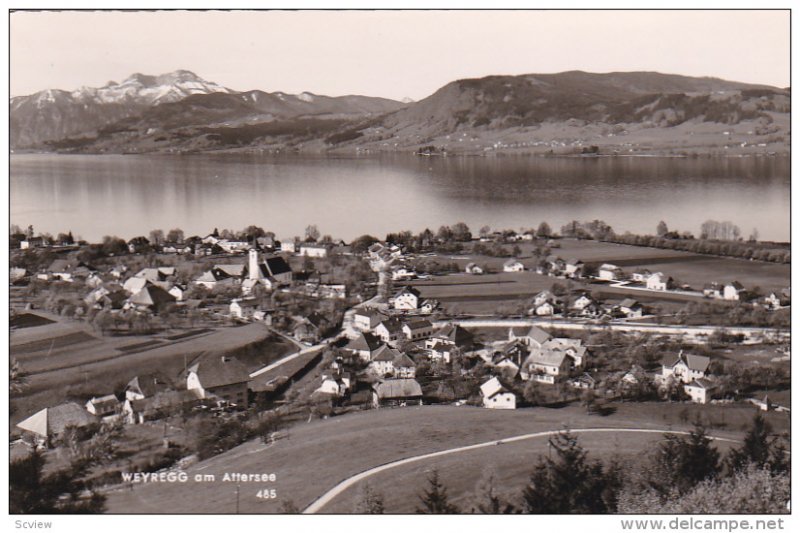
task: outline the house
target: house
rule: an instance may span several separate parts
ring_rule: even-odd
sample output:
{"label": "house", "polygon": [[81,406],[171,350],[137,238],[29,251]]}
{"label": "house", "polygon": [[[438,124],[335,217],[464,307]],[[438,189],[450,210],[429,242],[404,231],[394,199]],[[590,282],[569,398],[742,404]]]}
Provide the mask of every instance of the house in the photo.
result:
{"label": "house", "polygon": [[469,331],[458,325],[451,324],[447,324],[433,334],[431,338],[426,342],[426,346],[440,343],[456,347],[462,350],[467,351],[472,350],[474,343],[474,337]]}
{"label": "house", "polygon": [[492,363],[497,372],[504,376],[511,378],[516,377],[519,372],[521,361],[516,355],[527,355],[527,351],[520,352],[519,354],[507,353],[503,352],[497,352],[492,358]]}
{"label": "house", "polygon": [[632,385],[637,385],[643,381],[646,377],[646,374],[643,368],[639,366],[634,364],[629,371],[624,374],[621,378],[621,382],[625,384]]}
{"label": "house", "polygon": [[213,269],[204,273],[194,281],[195,284],[202,286],[209,290],[213,290],[217,288],[233,286],[235,282],[234,278],[230,277],[222,271],[217,269]]}
{"label": "house", "polygon": [[322,375],[320,386],[312,392],[312,396],[321,395],[328,395],[336,397],[343,397],[346,393],[349,387],[348,383],[341,379],[333,373],[328,373]]}
{"label": "house", "polygon": [[28,271],[24,268],[10,267],[10,274],[9,279],[11,283],[13,283],[21,280],[28,276]]}
{"label": "house", "polygon": [[391,376],[401,378],[411,378],[415,377],[416,367],[415,363],[406,355],[395,349],[384,346],[377,350],[369,367],[379,376]]}
{"label": "house", "polygon": [[406,406],[410,404],[422,405],[422,390],[420,385],[414,378],[407,378],[403,379],[388,379],[380,382],[373,385],[373,397],[372,402],[375,407],[388,406]]}
{"label": "house", "polygon": [[709,380],[704,378],[698,378],[689,383],[685,384],[683,388],[685,393],[688,395],[692,402],[703,404],[705,404],[709,402],[713,393],[716,388],[715,384]]}
{"label": "house", "polygon": [[524,272],[524,265],[519,261],[515,259],[508,259],[503,265],[503,271],[511,273],[516,272]]}
{"label": "house", "polygon": [[551,316],[556,313],[556,309],[552,302],[547,301],[532,308],[531,312],[537,316]]}
{"label": "house", "polygon": [[570,358],[570,368],[574,369],[581,368],[587,355],[587,348],[582,345],[581,339],[559,338],[554,338],[545,342],[541,348],[542,350],[561,351],[565,353]]}
{"label": "house", "polygon": [[782,293],[772,292],[768,296],[764,297],[763,302],[765,307],[769,309],[775,310],[784,307],[790,306],[790,299]]}
{"label": "house", "polygon": [[662,371],[659,380],[664,381],[671,377],[687,384],[699,379],[708,377],[710,362],[710,358],[705,356],[685,354],[681,350],[676,358],[665,359],[662,363]]}
{"label": "house", "polygon": [[534,308],[539,306],[545,303],[553,303],[557,301],[557,297],[549,290],[544,290],[536,295],[533,300],[533,304]]}
{"label": "house", "polygon": [[302,256],[320,258],[324,258],[328,257],[330,250],[333,246],[324,244],[317,243],[304,243],[300,245],[299,251],[299,255]]}
{"label": "house", "polygon": [[242,319],[248,319],[253,318],[254,314],[260,309],[260,302],[255,299],[246,300],[235,299],[230,302],[229,311],[231,317]]}
{"label": "house", "polygon": [[516,396],[505,387],[496,376],[489,380],[480,386],[481,396],[482,394],[483,407],[495,409],[516,409]]}
{"label": "house", "polygon": [[404,338],[403,323],[396,317],[391,317],[380,322],[374,331],[381,339],[383,342],[393,344]]}
{"label": "house", "polygon": [[301,319],[295,326],[293,330],[293,336],[297,341],[313,344],[319,342],[328,326],[328,321],[324,316],[317,312],[313,312],[308,316]]}
{"label": "house", "polygon": [[128,400],[137,400],[151,397],[157,394],[171,390],[173,386],[170,380],[160,374],[154,373],[136,376],[129,381],[125,389],[125,398]]}
{"label": "house", "polygon": [[672,289],[674,286],[674,280],[670,277],[665,276],[662,272],[657,272],[652,274],[647,278],[646,287],[650,290],[664,291]]}
{"label": "house", "polygon": [[280,251],[283,253],[295,253],[297,250],[297,245],[295,241],[291,240],[285,240],[281,242]]}
{"label": "house", "polygon": [[590,295],[586,294],[582,294],[573,301],[571,308],[577,311],[581,311],[593,304],[596,304],[596,302]]}
{"label": "house", "polygon": [[568,278],[572,278],[576,279],[582,277],[584,264],[581,260],[574,258],[567,260],[564,267],[564,273]]}
{"label": "house", "polygon": [[459,349],[454,345],[436,341],[430,343],[426,341],[426,348],[428,353],[428,357],[431,362],[443,362],[448,365],[452,361]]}
{"label": "house", "polygon": [[433,311],[437,309],[439,305],[438,301],[434,299],[426,299],[420,304],[419,313],[427,315],[433,313]]}
{"label": "house", "polygon": [[207,354],[199,358],[189,366],[186,375],[186,388],[189,390],[198,389],[201,398],[215,397],[242,408],[246,408],[248,404],[248,383],[250,376],[245,366],[234,357],[215,354]]}
{"label": "house", "polygon": [[418,319],[405,322],[402,327],[403,332],[408,340],[414,341],[429,338],[433,333],[433,326],[431,322],[425,319]]}
{"label": "house", "polygon": [[185,289],[177,285],[173,285],[167,292],[174,297],[176,301],[180,302],[184,300]]}
{"label": "house", "polygon": [[500,360],[493,358],[493,363],[496,366],[502,362],[502,358],[506,358],[514,363],[517,367],[521,366],[523,362],[527,357],[530,351],[526,345],[521,340],[517,339],[517,340],[507,342],[498,354],[500,356]]}
{"label": "house", "polygon": [[465,268],[465,272],[469,274],[480,275],[484,273],[484,270],[474,262],[471,262],[467,264]]}
{"label": "house", "polygon": [[141,309],[148,309],[156,313],[163,309],[167,305],[175,303],[176,299],[174,296],[162,288],[148,283],[145,287],[131,296],[128,301],[134,306]]}
{"label": "house", "polygon": [[562,376],[568,373],[570,369],[571,363],[569,358],[565,352],[561,350],[554,350],[534,349],[523,364],[520,371],[520,375],[524,380],[533,379],[544,383],[553,384],[558,376]]}
{"label": "house", "polygon": [[138,292],[144,288],[150,281],[143,277],[137,277],[135,276],[128,279],[123,283],[122,288],[130,294],[134,294]]}
{"label": "house", "polygon": [[186,390],[176,390],[160,392],[148,397],[139,399],[126,399],[122,407],[122,414],[127,424],[139,424],[169,416],[181,410],[189,408],[199,404],[204,398],[201,389],[190,389]]}
{"label": "house", "polygon": [[634,282],[642,283],[646,283],[647,279],[652,275],[652,272],[647,269],[642,268],[638,268],[633,272],[631,277]]}
{"label": "house", "polygon": [[292,284],[293,274],[289,265],[283,257],[279,255],[269,255],[264,258],[263,262],[259,263],[258,258],[258,251],[254,249],[250,249],[249,253],[248,276],[251,279],[269,279],[275,286]]}
{"label": "house", "polygon": [[88,412],[98,417],[104,417],[116,414],[120,407],[120,403],[114,394],[110,394],[102,397],[94,397],[90,400],[86,402],[85,407]]}
{"label": "house", "polygon": [[374,355],[383,344],[379,337],[369,332],[363,332],[357,337],[349,341],[343,348],[344,350],[358,356],[363,362],[371,361],[374,357]]}
{"label": "house", "polygon": [[176,269],[173,267],[158,267],[156,268],[145,268],[139,271],[134,277],[143,278],[152,282],[165,281],[170,277],[175,275]]}
{"label": "house", "polygon": [[598,269],[597,277],[602,280],[612,281],[621,279],[623,275],[622,269],[618,266],[613,264],[606,263],[601,265]]}
{"label": "house", "polygon": [[627,318],[641,318],[643,315],[643,309],[642,305],[635,300],[631,298],[626,298],[619,304],[618,308],[619,312],[623,314]]}
{"label": "house", "polygon": [[18,423],[16,427],[28,432],[33,435],[38,444],[48,444],[51,439],[59,437],[67,427],[83,428],[97,423],[97,419],[78,404],[69,402],[52,407],[45,408]]}
{"label": "house", "polygon": [[564,272],[566,268],[566,262],[560,257],[553,255],[549,255],[542,261],[536,271],[541,274],[548,274],[554,276],[561,276]]}
{"label": "house", "polygon": [[738,281],[734,281],[725,285],[723,291],[723,298],[726,300],[738,301],[744,297],[745,289]]}
{"label": "house", "polygon": [[417,289],[407,286],[395,295],[393,302],[393,308],[396,310],[416,310],[419,306],[421,295]]}
{"label": "house", "polygon": [[215,264],[212,270],[216,270],[220,271],[228,277],[235,278],[241,280],[245,275],[247,271],[247,265],[243,264]]}
{"label": "house", "polygon": [[417,275],[415,271],[404,266],[402,266],[392,270],[392,280],[395,281],[410,280],[416,278]]}
{"label": "house", "polygon": [[540,347],[551,338],[550,334],[535,325],[530,327],[525,327],[509,328],[509,341],[520,340],[525,345],[529,347],[536,348]]}
{"label": "house", "polygon": [[379,325],[387,316],[372,308],[359,308],[353,315],[353,328],[360,331],[371,331]]}
{"label": "house", "polygon": [[704,297],[719,299],[723,299],[723,287],[715,282],[704,285],[703,289],[703,293]]}

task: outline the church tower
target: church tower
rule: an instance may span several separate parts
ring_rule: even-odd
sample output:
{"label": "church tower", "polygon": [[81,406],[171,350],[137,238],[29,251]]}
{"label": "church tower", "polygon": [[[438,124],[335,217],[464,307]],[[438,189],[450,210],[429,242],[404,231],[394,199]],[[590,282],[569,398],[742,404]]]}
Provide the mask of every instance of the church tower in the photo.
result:
{"label": "church tower", "polygon": [[248,271],[249,279],[254,280],[259,280],[261,277],[261,270],[259,264],[259,252],[254,248],[249,249],[249,262]]}

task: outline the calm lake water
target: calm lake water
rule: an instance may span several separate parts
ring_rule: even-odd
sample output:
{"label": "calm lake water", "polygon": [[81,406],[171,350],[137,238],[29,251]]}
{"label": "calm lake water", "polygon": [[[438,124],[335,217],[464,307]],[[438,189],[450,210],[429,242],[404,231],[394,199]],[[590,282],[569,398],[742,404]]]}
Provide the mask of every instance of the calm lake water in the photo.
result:
{"label": "calm lake water", "polygon": [[524,156],[478,157],[417,157],[410,155],[362,157],[267,156],[234,154],[194,155],[26,155],[11,156],[10,197],[11,222],[24,227],[32,223],[36,231],[56,233],[68,230],[92,242],[115,234],[126,239],[160,227],[166,231],[177,226],[189,234],[205,235],[216,227],[239,230],[253,223],[275,232],[280,239],[303,234],[306,225],[316,224],[322,233],[347,240],[367,232],[381,238],[388,232],[408,229],[414,231],[465,221],[475,234],[483,224],[495,229],[533,227],[546,220],[555,229],[571,220],[604,219],[618,232],[654,233],[659,219],[666,221],[670,229],[698,232],[703,220],[730,220],[740,227],[745,237],[756,227],[762,239],[788,241],[790,229],[790,175],[788,158],[740,158],[700,159],[650,158],[543,158]]}

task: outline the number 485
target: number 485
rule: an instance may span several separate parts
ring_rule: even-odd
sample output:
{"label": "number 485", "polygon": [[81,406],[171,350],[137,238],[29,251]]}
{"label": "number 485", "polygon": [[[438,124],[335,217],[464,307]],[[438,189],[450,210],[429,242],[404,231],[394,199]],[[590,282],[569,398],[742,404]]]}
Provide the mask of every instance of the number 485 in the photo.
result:
{"label": "number 485", "polygon": [[256,497],[262,499],[274,499],[277,497],[277,493],[276,489],[262,489],[257,492]]}

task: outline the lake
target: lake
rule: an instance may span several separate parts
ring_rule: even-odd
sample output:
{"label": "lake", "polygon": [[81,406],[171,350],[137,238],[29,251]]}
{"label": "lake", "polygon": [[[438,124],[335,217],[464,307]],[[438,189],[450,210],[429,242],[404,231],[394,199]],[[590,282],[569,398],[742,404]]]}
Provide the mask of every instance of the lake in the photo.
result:
{"label": "lake", "polygon": [[419,157],[411,155],[389,155],[364,157],[278,156],[239,154],[155,155],[79,155],[22,154],[10,156],[10,223],[53,234],[69,231],[92,242],[113,234],[127,239],[157,229],[182,228],[187,235],[206,235],[215,228],[240,230],[252,223],[275,232],[279,239],[302,235],[307,225],[316,223],[321,233],[348,240],[368,232],[380,238],[393,231],[432,229],[464,221],[476,235],[480,226],[489,225],[493,229],[534,227],[546,220],[555,230],[571,220],[604,220],[617,231],[653,234],[660,219],[672,230],[698,232],[703,220],[729,220],[738,225],[746,238],[756,227],[762,240],[790,240],[790,175],[788,158],[702,158],[694,159],[643,157],[545,158],[528,156],[456,157]]}

